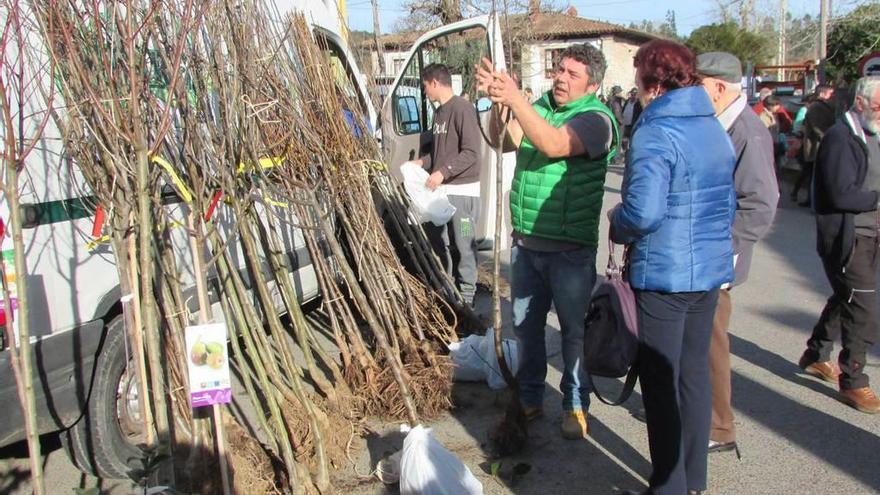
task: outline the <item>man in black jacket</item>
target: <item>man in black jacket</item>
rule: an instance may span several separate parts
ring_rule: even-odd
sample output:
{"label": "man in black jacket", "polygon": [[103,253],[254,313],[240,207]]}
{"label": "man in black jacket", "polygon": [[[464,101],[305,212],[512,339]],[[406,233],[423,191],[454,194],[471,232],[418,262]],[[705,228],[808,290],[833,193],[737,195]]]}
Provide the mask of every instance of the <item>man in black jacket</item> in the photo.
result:
{"label": "man in black jacket", "polygon": [[[864,372],[867,352],[877,339],[877,323],[876,274],[880,244],[880,142],[877,135],[880,130],[880,77],[866,77],[857,81],[853,109],[827,131],[819,147],[815,164],[814,187],[817,230],[817,248],[833,291],[813,331],[798,365],[807,372],[827,381],[838,382],[841,401],[865,413],[880,413],[880,401],[869,386],[869,378]],[[833,344],[840,336],[843,348],[838,357],[839,367],[830,360]]]}
{"label": "man in black jacket", "polygon": [[[835,110],[830,101],[834,94],[834,88],[829,85],[818,85],[815,90],[815,102],[811,104],[804,119],[803,132],[803,142],[801,152],[802,164],[801,173],[795,189],[799,190],[799,185],[806,181],[807,187],[807,199],[798,205],[809,208],[811,195],[810,181],[813,174],[814,163],[816,159],[819,145],[826,132],[835,122]],[[794,193],[793,200],[798,199]]]}

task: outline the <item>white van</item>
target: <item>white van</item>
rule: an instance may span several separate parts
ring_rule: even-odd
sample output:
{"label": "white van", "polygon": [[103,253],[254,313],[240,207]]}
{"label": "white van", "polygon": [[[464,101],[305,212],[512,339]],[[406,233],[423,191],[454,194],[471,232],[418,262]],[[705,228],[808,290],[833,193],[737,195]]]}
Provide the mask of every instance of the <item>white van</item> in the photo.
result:
{"label": "white van", "polygon": [[[141,436],[137,388],[133,373],[128,373],[124,326],[121,311],[121,291],[113,255],[106,244],[92,244],[96,202],[79,170],[64,155],[57,129],[50,124],[39,147],[29,156],[21,186],[29,302],[28,315],[33,345],[37,419],[40,434],[61,431],[63,443],[74,464],[83,471],[107,478],[125,478],[143,455],[137,445]],[[367,92],[366,82],[347,44],[335,0],[275,0],[280,12],[302,11],[313,24],[316,37],[323,41],[334,63],[345,72],[347,89],[361,104],[360,112],[380,137],[387,158],[393,170],[426,143],[430,133],[431,109],[418,85],[402,74],[398,77],[379,118]],[[445,27],[421,37],[409,55],[406,74],[418,73],[422,62],[432,57],[433,43],[465,30],[482,30],[486,53],[503,62],[497,25],[491,25],[488,16]],[[319,288],[302,233],[292,228],[282,236],[295,272],[291,274],[301,302],[317,298]],[[8,406],[0,409],[0,447],[24,439],[24,425],[12,372],[0,374],[0,400]],[[491,150],[485,149],[483,174],[484,214],[479,227],[483,237],[491,238],[494,228],[494,161]],[[185,233],[173,241],[179,252],[178,263],[183,280],[193,281]],[[9,370],[9,342],[0,341],[0,369]],[[12,251],[12,240],[5,235],[0,246],[4,254]],[[233,258],[244,267],[241,251],[233,246]],[[1,203],[0,219],[9,219],[8,205]],[[219,208],[217,225],[230,227]],[[415,114],[401,112],[415,104]],[[38,110],[41,102],[34,102],[30,111]],[[504,183],[509,185],[510,179],[506,171]],[[513,169],[509,156],[506,165]]]}

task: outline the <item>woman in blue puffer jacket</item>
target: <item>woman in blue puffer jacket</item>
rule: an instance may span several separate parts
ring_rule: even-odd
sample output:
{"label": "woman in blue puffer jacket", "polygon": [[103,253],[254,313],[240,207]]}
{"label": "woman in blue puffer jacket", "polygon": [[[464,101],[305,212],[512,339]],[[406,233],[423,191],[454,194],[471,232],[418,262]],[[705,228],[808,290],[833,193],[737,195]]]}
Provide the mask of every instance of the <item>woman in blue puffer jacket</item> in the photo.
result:
{"label": "woman in blue puffer jacket", "polygon": [[612,241],[628,245],[628,278],[637,300],[640,341],[640,372],[653,470],[648,493],[678,495],[698,493],[706,489],[711,402],[708,362],[711,326],[720,286],[733,280],[733,257],[731,227],[735,209],[735,195],[733,185],[734,151],[696,74],[694,54],[683,45],[658,39],[642,46],[635,56],[637,84],[644,109],[634,129],[623,182],[622,203],[609,212]]}

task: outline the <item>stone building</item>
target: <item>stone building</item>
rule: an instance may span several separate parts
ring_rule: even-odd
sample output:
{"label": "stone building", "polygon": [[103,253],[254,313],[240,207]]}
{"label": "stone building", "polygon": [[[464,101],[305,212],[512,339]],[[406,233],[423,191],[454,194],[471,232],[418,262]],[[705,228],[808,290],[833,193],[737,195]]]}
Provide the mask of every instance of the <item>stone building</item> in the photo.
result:
{"label": "stone building", "polygon": [[[568,46],[578,43],[591,43],[603,52],[608,63],[608,67],[601,92],[607,92],[615,85],[621,86],[625,91],[634,86],[633,56],[640,46],[657,37],[651,34],[610,23],[579,17],[573,7],[564,13],[535,12],[510,16],[510,26],[514,47],[511,68],[519,77],[523,88],[531,88],[536,95],[549,89],[552,84],[551,73],[558,55]],[[402,70],[408,50],[421,33],[408,32],[383,36],[379,39],[384,51],[386,74],[378,74],[377,54],[372,52],[373,64],[377,77],[392,76]]]}
{"label": "stone building", "polygon": [[608,65],[603,84],[603,90],[607,92],[615,85],[621,86],[625,91],[635,86],[635,71],[633,65],[633,57],[641,45],[655,38],[653,35],[614,24],[579,17],[572,8],[566,13],[536,13],[529,16],[529,29],[521,39],[518,71],[524,88],[531,88],[536,95],[549,90],[552,84],[551,73],[559,54],[568,46],[579,43],[589,43],[600,49],[605,56]]}

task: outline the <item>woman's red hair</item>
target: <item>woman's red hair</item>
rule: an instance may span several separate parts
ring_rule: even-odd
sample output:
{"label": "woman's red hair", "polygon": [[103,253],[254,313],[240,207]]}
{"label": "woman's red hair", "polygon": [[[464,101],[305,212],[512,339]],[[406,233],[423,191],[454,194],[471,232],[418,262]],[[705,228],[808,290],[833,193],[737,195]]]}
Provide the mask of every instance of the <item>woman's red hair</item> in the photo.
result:
{"label": "woman's red hair", "polygon": [[665,40],[654,40],[640,47],[634,58],[634,66],[638,72],[638,76],[641,80],[641,86],[646,89],[659,89],[661,93],[680,88],[700,85],[702,80],[696,71],[696,57],[690,49],[681,44]]}

